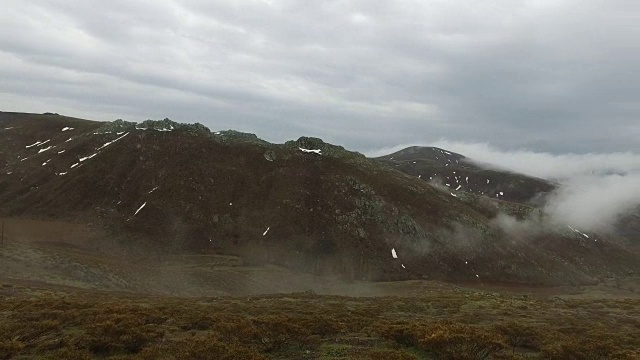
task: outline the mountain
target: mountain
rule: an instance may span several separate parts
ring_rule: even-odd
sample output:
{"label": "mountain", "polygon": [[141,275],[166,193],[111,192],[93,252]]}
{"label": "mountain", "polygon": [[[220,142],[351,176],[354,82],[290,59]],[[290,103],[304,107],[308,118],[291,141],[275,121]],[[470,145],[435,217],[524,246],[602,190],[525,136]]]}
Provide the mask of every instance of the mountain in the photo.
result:
{"label": "mountain", "polygon": [[[315,138],[304,137],[281,144],[271,144],[253,135],[230,130],[212,132],[201,124],[179,124],[168,119],[135,123],[118,120],[106,123],[71,118],[54,114],[24,114],[4,112],[0,114],[0,216],[70,222],[89,226],[102,236],[91,245],[114,242],[129,249],[165,254],[214,254],[238,256],[252,264],[276,264],[297,271],[370,280],[437,279],[450,281],[543,284],[593,283],[597,279],[637,271],[637,257],[603,235],[545,226],[543,214],[528,204],[540,192],[549,191],[554,186],[542,180],[480,168],[461,155],[434,148],[414,148],[374,160]],[[446,191],[423,180],[427,177],[450,183]]]}
{"label": "mountain", "polygon": [[[560,184],[543,179],[512,172],[507,169],[501,169],[494,164],[483,164],[459,154],[435,147],[425,147],[413,146],[375,159],[409,175],[414,176],[432,185],[450,189],[452,193],[465,192],[497,199],[494,203],[501,211],[505,211],[517,216],[527,215],[534,208],[543,207],[548,196],[554,191],[559,188]],[[613,233],[628,243],[636,247],[640,245],[640,206],[622,216],[613,227]],[[514,204],[527,205],[520,208]]]}
{"label": "mountain", "polygon": [[483,166],[462,155],[435,147],[423,147],[413,146],[376,159],[403,172],[418,177],[422,180],[445,186],[455,191],[463,191],[513,202],[524,203],[534,202],[555,189],[555,184],[545,180],[503,170],[497,170],[488,166]]}

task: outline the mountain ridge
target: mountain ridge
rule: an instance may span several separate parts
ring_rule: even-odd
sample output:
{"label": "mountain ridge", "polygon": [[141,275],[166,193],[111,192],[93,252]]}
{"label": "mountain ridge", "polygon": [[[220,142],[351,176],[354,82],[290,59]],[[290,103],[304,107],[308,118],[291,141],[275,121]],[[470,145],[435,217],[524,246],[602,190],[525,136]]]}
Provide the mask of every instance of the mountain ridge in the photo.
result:
{"label": "mountain ridge", "polygon": [[[594,282],[593,278],[630,270],[633,258],[621,248],[604,240],[596,245],[568,231],[518,235],[518,241],[495,223],[495,205],[476,194],[439,189],[411,174],[404,173],[389,164],[314,138],[304,137],[281,144],[270,144],[254,135],[230,131],[211,132],[201,124],[183,125],[168,120],[128,123],[120,120],[108,123],[84,122],[54,115],[9,115],[0,112],[1,135],[5,146],[0,158],[5,164],[0,182],[0,212],[5,216],[56,218],[94,224],[125,242],[163,249],[158,251],[209,253],[238,255],[257,263],[274,263],[307,272],[334,273],[356,279],[387,280],[431,278],[455,281],[482,281],[538,283]],[[579,249],[583,254],[577,260],[574,254]],[[497,203],[513,204],[498,197]]]}

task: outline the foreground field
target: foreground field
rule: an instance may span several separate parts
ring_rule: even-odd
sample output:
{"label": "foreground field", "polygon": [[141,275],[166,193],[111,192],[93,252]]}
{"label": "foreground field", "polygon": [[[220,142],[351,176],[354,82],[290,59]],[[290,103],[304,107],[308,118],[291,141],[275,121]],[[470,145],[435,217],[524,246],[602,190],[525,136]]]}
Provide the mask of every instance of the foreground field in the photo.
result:
{"label": "foreground field", "polygon": [[609,359],[640,359],[640,306],[637,298],[595,299],[550,297],[546,298],[492,293],[427,283],[415,284],[416,294],[412,296],[348,297],[299,293],[259,296],[198,298],[146,296],[46,286],[6,281],[0,289],[0,358],[73,359],[107,358],[116,359],[445,359]]}
{"label": "foreground field", "polygon": [[[54,228],[31,222],[10,228],[0,249],[0,359],[88,359],[93,358],[134,359],[640,359],[640,279],[633,277],[604,279],[595,286],[530,287],[479,281],[457,285],[432,281],[368,282],[302,273],[271,265],[252,265],[235,256],[209,255],[145,255],[126,253],[105,243],[87,243],[85,230],[71,227]],[[25,229],[19,234],[10,231]]]}

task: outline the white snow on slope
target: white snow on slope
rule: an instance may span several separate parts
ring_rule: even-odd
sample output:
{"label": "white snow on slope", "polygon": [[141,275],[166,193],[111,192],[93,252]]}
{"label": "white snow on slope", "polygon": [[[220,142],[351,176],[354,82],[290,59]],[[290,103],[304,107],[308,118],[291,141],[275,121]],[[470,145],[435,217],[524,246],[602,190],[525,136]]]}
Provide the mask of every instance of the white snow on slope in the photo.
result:
{"label": "white snow on slope", "polygon": [[263,236],[265,236],[268,232],[270,228],[269,226],[263,233]]}
{"label": "white snow on slope", "polygon": [[589,237],[588,235],[570,226],[568,226],[571,230],[583,236],[588,239]]}
{"label": "white snow on slope", "polygon": [[95,153],[86,157],[80,158],[79,161],[82,162],[86,160],[90,159],[96,156],[99,153]]}
{"label": "white snow on slope", "polygon": [[461,187],[461,185],[457,185],[459,186],[455,189],[456,191],[460,189]]}
{"label": "white snow on slope", "polygon": [[391,250],[392,256],[395,260],[396,259],[398,258],[395,248],[392,248]]}
{"label": "white snow on slope", "polygon": [[75,129],[71,127],[64,127],[62,130],[62,132],[73,130]]}
{"label": "white snow on slope", "polygon": [[116,139],[106,143],[100,147],[95,150],[100,150],[112,144],[128,135],[129,134],[128,132],[123,135],[117,138]]}
{"label": "white snow on slope", "polygon": [[50,146],[46,148],[44,148],[39,150],[38,153],[39,154],[46,151],[51,150],[49,149],[56,147],[54,146]]}
{"label": "white snow on slope", "polygon": [[323,155],[321,153],[321,149],[317,149],[313,150],[314,149],[309,149],[299,148],[302,152],[309,153],[314,153],[319,155]]}
{"label": "white snow on slope", "polygon": [[135,211],[134,216],[141,210],[146,206],[146,202],[144,203]]}
{"label": "white snow on slope", "polygon": [[24,148],[30,148],[36,146],[40,146],[45,144],[49,142],[51,140],[49,139],[43,142],[38,141],[35,143],[27,146]]}
{"label": "white snow on slope", "polygon": [[43,164],[42,162],[42,166],[48,165],[46,164],[52,159],[48,159],[50,160],[46,160]]}

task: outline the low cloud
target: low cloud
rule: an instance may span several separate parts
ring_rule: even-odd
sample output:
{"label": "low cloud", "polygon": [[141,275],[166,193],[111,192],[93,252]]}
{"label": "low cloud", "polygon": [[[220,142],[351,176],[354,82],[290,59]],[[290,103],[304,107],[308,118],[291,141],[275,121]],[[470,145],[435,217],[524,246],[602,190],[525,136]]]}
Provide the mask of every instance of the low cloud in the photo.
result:
{"label": "low cloud", "polygon": [[[545,211],[555,223],[566,224],[583,230],[608,231],[623,216],[640,205],[640,154],[630,152],[618,153],[557,154],[524,150],[502,150],[485,143],[470,143],[441,140],[426,146],[435,146],[467,156],[475,162],[489,168],[512,171],[557,182],[560,187],[546,199]],[[401,145],[367,152],[369,156],[378,156],[399,150],[408,146]]]}

